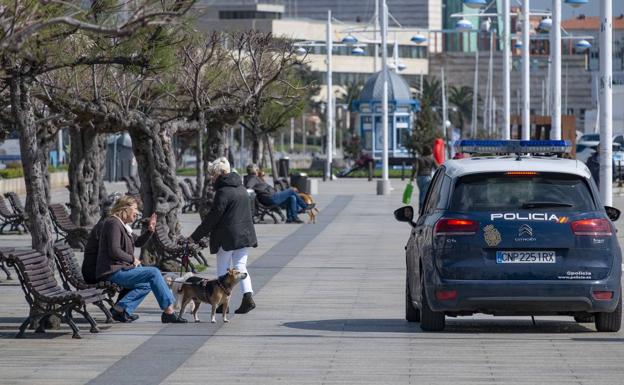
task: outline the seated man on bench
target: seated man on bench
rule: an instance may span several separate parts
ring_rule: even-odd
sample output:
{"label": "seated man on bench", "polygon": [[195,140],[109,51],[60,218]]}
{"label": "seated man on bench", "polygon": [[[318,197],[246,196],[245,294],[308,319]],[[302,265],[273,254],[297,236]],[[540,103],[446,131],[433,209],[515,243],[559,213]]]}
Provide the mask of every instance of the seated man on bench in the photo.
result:
{"label": "seated man on bench", "polygon": [[253,189],[257,196],[260,203],[270,206],[275,205],[286,208],[287,214],[287,218],[286,223],[304,223],[298,216],[298,212],[312,208],[312,206],[305,203],[293,188],[289,188],[278,192],[271,186],[264,181],[263,176],[257,165],[251,164],[247,166],[247,174],[244,178],[245,187],[248,189]]}

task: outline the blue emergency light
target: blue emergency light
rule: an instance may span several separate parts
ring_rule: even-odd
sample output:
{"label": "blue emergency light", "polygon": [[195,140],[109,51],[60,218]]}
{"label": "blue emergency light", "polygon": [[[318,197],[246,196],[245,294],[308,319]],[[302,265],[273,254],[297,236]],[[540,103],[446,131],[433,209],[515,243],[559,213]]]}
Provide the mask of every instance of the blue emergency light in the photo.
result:
{"label": "blue emergency light", "polygon": [[563,140],[460,140],[455,143],[456,151],[466,153],[476,153],[485,154],[489,153],[496,154],[508,154],[513,153],[517,154],[546,153],[567,153],[571,152],[571,142]]}

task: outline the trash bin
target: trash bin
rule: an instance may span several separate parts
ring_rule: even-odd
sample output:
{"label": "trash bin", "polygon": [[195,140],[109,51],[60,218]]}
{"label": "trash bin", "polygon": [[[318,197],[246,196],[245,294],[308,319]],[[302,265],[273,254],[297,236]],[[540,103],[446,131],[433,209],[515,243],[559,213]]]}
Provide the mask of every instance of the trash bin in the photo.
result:
{"label": "trash bin", "polygon": [[286,158],[282,158],[278,160],[278,176],[281,178],[288,178],[289,174],[289,159],[287,156]]}
{"label": "trash bin", "polygon": [[291,187],[293,187],[297,188],[299,192],[304,192],[302,193],[310,194],[308,182],[307,184],[308,177],[307,174],[303,173],[295,173],[290,176],[290,183]]}

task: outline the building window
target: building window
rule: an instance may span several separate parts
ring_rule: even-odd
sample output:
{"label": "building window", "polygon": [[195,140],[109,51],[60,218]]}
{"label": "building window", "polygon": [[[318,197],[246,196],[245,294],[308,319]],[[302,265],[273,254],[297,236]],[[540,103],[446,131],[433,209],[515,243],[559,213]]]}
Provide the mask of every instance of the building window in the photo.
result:
{"label": "building window", "polygon": [[281,19],[281,13],[273,12],[244,11],[219,11],[219,19]]}

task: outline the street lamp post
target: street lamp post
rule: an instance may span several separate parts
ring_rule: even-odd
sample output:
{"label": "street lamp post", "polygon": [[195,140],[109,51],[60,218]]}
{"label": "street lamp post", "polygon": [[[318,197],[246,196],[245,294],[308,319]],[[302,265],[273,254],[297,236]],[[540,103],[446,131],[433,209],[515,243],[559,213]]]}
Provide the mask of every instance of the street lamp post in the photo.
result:
{"label": "street lamp post", "polygon": [[510,37],[511,27],[510,4],[510,0],[503,0],[503,21],[504,25],[503,38],[504,42],[503,47],[504,47],[503,58],[503,80],[504,120],[504,125],[502,133],[503,139],[508,140],[510,139],[510,129],[511,125],[510,112],[510,102],[511,98],[510,93],[510,85],[511,67],[510,63],[511,57]]}
{"label": "street lamp post", "polygon": [[332,179],[331,163],[332,165],[333,145],[333,115],[334,112],[333,107],[332,88],[333,90],[332,67],[332,51],[333,47],[332,30],[331,10],[328,10],[326,37],[327,60],[327,98],[326,121],[326,145],[327,163],[325,169],[325,174],[328,181]]}
{"label": "street lamp post", "polygon": [[600,86],[601,90],[600,103],[600,135],[601,139],[599,147],[600,177],[600,194],[604,205],[612,206],[612,0],[601,0],[600,15],[601,22],[600,37]]}
{"label": "street lamp post", "polygon": [[551,80],[551,90],[550,94],[552,95],[550,108],[551,116],[551,128],[550,139],[558,140],[562,139],[561,126],[561,67],[562,63],[561,54],[561,0],[552,0],[552,25],[550,33],[550,57],[552,73]]}
{"label": "street lamp post", "polygon": [[530,139],[530,50],[530,38],[529,34],[530,26],[530,0],[524,0],[522,9],[523,13],[522,42],[522,82],[523,98],[522,121],[522,139],[526,140]]}
{"label": "street lamp post", "polygon": [[382,67],[382,81],[383,85],[382,92],[382,136],[383,140],[382,159],[382,179],[378,181],[377,188],[377,195],[388,195],[390,192],[390,185],[388,167],[388,85],[387,40],[388,18],[388,11],[386,3],[386,0],[382,0],[382,7],[381,14],[382,18],[381,23],[381,30]]}

